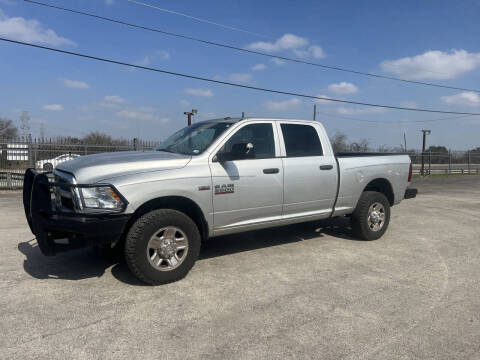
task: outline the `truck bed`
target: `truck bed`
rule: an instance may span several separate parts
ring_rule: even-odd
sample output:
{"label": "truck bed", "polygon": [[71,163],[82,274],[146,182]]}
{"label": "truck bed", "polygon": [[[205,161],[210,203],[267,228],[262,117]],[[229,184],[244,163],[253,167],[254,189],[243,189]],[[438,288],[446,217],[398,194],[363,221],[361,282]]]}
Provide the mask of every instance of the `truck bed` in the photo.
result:
{"label": "truck bed", "polygon": [[335,208],[335,215],[341,215],[351,212],[355,206],[364,188],[374,179],[383,179],[389,182],[394,193],[394,201],[392,205],[396,204],[402,200],[406,190],[410,164],[410,157],[406,154],[380,153],[337,153],[336,157],[338,165],[339,175],[339,187],[337,200]]}
{"label": "truck bed", "polygon": [[408,155],[405,153],[398,153],[378,152],[338,152],[334,154],[337,158],[354,157],[360,157],[377,156],[381,156],[400,155]]}

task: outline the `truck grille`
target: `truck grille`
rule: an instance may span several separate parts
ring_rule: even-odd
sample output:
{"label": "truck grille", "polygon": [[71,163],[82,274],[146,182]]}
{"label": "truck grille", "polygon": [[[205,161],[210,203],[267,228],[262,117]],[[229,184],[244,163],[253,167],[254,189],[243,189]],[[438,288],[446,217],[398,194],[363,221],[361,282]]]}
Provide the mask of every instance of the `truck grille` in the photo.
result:
{"label": "truck grille", "polygon": [[54,191],[55,195],[55,201],[57,208],[63,211],[74,211],[74,203],[72,195],[72,190],[70,185],[75,183],[73,176],[55,171],[54,177],[55,181],[58,185],[56,186]]}

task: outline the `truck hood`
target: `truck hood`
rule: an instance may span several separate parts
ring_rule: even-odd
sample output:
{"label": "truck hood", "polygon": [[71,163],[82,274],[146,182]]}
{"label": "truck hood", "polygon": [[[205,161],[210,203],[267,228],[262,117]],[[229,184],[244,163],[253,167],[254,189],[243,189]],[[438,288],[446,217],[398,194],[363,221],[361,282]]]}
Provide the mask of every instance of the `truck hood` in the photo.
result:
{"label": "truck hood", "polygon": [[151,151],[145,152],[131,151],[125,152],[121,152],[101,153],[97,154],[82,156],[73,160],[59,164],[56,169],[73,174],[75,176],[77,183],[83,184],[101,182],[112,178],[139,173],[165,170],[176,169],[186,166],[191,159],[191,156],[164,152],[160,151]]}

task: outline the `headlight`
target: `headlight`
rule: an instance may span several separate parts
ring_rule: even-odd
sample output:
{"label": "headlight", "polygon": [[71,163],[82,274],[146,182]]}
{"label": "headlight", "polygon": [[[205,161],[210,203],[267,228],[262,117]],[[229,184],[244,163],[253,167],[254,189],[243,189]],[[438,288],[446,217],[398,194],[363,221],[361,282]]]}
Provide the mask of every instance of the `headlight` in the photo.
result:
{"label": "headlight", "polygon": [[113,187],[105,185],[99,186],[90,186],[86,187],[80,186],[73,188],[73,194],[77,204],[77,208],[84,212],[94,211],[122,211],[126,204],[125,200],[119,195]]}

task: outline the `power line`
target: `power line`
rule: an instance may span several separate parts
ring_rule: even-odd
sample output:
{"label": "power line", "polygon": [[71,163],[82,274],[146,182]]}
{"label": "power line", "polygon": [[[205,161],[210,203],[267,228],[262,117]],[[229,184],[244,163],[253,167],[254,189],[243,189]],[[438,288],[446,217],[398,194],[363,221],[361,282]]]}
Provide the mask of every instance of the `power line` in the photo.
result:
{"label": "power line", "polygon": [[357,121],[362,122],[377,123],[392,124],[415,123],[421,123],[432,122],[452,120],[457,119],[470,117],[476,115],[464,115],[452,117],[438,118],[434,119],[416,120],[408,120],[392,121],[378,120],[374,120],[355,118],[334,114],[318,111],[315,113],[335,118],[339,118],[347,120]]}
{"label": "power line", "polygon": [[286,57],[238,47],[231,45],[202,39],[176,33],[166,31],[150,27],[135,24],[94,14],[71,9],[57,6],[33,0],[24,0],[25,2],[76,14],[94,18],[131,27],[149,31],[169,36],[197,42],[202,44],[220,47],[242,52],[247,53],[254,54],[266,57],[279,59],[283,60],[326,69],[350,73],[377,78],[402,82],[410,84],[421,85],[440,88],[480,93],[480,90],[451,86],[441,84],[410,80],[382,75],[373,73],[369,73],[345,68],[327,65]]}
{"label": "power line", "polygon": [[265,92],[292,96],[313,99],[358,105],[380,108],[420,112],[437,113],[464,115],[480,116],[480,113],[460,112],[440,110],[402,107],[398,106],[378,104],[345,100],[339,99],[315,96],[287,91],[264,88],[224,81],[193,75],[169,71],[161,69],[138,65],[96,56],[49,47],[27,43],[25,42],[0,37],[0,41],[2,41],[55,52],[89,59],[109,63],[140,69],[147,70],[179,77],[188,78],[213,83],[254,90]]}
{"label": "power line", "polygon": [[196,17],[186,14],[162,8],[149,4],[133,0],[126,0],[134,4],[140,5],[158,10],[164,12],[176,15],[181,16],[201,22],[217,26],[231,30],[245,33],[266,38],[274,39],[273,37],[266,35],[257,33],[223,24],[218,23],[208,20]]}

